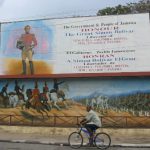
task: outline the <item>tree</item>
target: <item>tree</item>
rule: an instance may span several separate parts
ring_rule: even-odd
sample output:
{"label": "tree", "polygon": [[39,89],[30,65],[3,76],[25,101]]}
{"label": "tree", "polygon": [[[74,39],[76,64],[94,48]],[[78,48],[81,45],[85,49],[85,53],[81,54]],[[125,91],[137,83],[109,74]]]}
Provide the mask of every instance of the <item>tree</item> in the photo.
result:
{"label": "tree", "polygon": [[124,14],[139,13],[143,13],[150,12],[150,0],[141,0],[137,3],[129,3],[125,5],[119,5],[115,7],[107,7],[103,9],[98,11],[97,14],[99,16],[105,15],[109,15]]}

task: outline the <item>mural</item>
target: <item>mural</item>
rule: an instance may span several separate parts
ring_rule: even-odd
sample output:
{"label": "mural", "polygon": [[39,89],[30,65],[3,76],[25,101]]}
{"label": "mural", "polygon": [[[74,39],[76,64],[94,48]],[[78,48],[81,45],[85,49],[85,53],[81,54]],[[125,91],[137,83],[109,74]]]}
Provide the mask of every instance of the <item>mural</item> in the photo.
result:
{"label": "mural", "polygon": [[0,94],[0,114],[8,114],[23,115],[24,117],[28,117],[31,115],[38,115],[42,117],[51,115],[66,116],[81,116],[86,114],[85,107],[90,104],[100,115],[105,116],[150,116],[150,77],[102,77],[100,78],[64,79],[38,79],[34,80],[28,79],[17,79],[19,80],[9,79],[7,80],[1,79],[0,84],[1,91]]}
{"label": "mural", "polygon": [[40,21],[29,21],[13,23],[3,24],[1,30],[2,30],[1,37],[3,37],[1,40],[1,48],[0,55],[2,60],[1,64],[2,62],[1,74],[10,75],[14,75],[41,74],[39,73],[46,74],[50,74],[52,73],[53,48],[53,27],[51,26],[46,25],[44,22],[39,20]]}

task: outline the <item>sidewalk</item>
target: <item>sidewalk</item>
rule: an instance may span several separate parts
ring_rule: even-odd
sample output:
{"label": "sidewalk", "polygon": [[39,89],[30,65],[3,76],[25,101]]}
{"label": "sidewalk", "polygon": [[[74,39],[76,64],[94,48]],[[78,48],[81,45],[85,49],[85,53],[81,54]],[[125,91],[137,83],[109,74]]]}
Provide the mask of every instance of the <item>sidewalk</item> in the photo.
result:
{"label": "sidewalk", "polygon": [[[7,130],[1,129],[0,127],[0,142],[10,142],[27,143],[36,143],[45,144],[62,145],[68,145],[68,135],[70,134],[62,133],[58,135],[59,134],[46,133],[48,134],[34,133],[25,133],[11,132]],[[112,132],[115,132],[111,135],[112,142],[111,146],[131,147],[149,147],[150,149],[150,136],[142,136],[129,135],[131,136],[126,135],[122,136],[120,133],[120,136],[116,136],[115,130]],[[59,128],[59,132],[63,131],[65,129]],[[75,129],[70,129],[71,131],[69,132],[75,131]],[[148,133],[150,130],[148,129],[147,130]]]}

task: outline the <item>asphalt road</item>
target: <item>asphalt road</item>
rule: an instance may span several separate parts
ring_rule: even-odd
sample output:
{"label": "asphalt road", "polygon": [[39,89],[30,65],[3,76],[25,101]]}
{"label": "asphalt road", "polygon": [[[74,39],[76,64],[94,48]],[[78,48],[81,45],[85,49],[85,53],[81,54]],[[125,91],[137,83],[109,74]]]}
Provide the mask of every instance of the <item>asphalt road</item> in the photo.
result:
{"label": "asphalt road", "polygon": [[[73,150],[68,146],[61,146],[63,145],[58,146],[52,145],[36,144],[19,143],[12,143],[4,142],[0,142],[0,150],[61,150],[59,149],[64,150]],[[107,150],[149,150],[150,148],[133,148],[117,147],[112,147]],[[79,149],[81,150],[85,150],[90,149],[88,150],[92,149],[90,150],[94,149],[93,150],[97,148],[84,147],[82,148]]]}

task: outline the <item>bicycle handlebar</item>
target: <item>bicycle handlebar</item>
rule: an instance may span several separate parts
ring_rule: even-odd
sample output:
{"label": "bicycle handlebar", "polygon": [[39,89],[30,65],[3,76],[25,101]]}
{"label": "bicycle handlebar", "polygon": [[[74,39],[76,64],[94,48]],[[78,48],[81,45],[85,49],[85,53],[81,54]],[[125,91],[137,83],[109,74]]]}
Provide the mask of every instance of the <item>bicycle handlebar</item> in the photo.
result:
{"label": "bicycle handlebar", "polygon": [[77,126],[81,128],[84,127],[82,124],[76,124]]}

